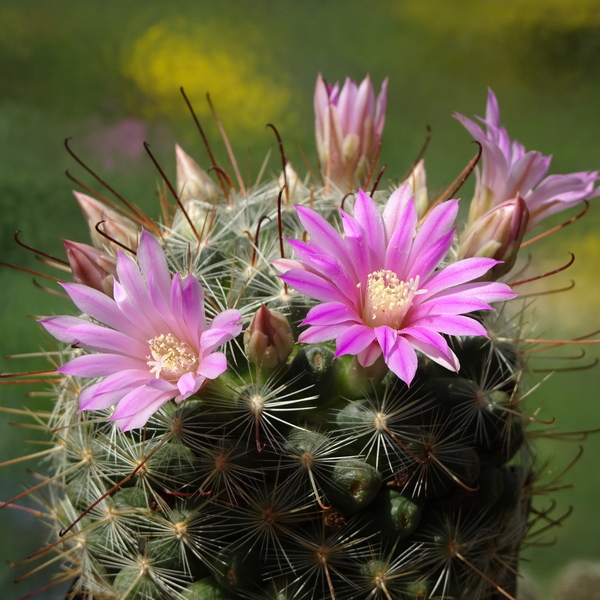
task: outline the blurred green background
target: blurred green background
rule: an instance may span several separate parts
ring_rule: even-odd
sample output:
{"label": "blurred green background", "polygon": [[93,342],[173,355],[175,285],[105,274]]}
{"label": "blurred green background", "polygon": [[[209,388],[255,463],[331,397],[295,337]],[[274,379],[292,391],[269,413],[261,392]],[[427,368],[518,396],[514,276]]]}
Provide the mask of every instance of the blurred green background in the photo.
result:
{"label": "blurred green background", "polygon": [[[434,132],[426,157],[430,189],[435,192],[452,181],[475,152],[468,135],[451,116],[455,110],[469,116],[484,113],[488,85],[498,94],[504,125],[528,148],[554,155],[551,172],[562,173],[600,168],[600,0],[375,0],[177,0],[101,0],[5,0],[0,3],[0,260],[35,269],[41,264],[13,241],[14,230],[21,229],[24,242],[62,257],[60,236],[87,243],[87,229],[71,194],[72,185],[63,173],[67,168],[88,185],[93,182],[62,149],[64,137],[73,136],[72,147],[126,197],[157,217],[157,176],[141,145],[146,139],[169,174],[174,175],[174,140],[207,167],[206,153],[178,91],[184,85],[220,156],[226,156],[204,98],[210,92],[241,163],[248,159],[255,175],[267,149],[275,149],[273,136],[264,124],[277,123],[291,161],[303,171],[299,144],[314,166],[312,94],[317,72],[331,81],[349,76],[361,80],[369,72],[377,88],[385,76],[391,77],[382,161],[389,164],[386,177],[401,178],[422,146],[427,124]],[[557,235],[531,246],[535,274],[560,266],[572,250],[578,258],[571,270],[543,282],[545,287],[560,287],[573,278],[578,283],[571,293],[543,296],[531,307],[538,337],[580,336],[600,327],[598,261],[600,257],[600,207],[593,204],[586,218]],[[596,514],[600,492],[600,436],[588,438],[583,457],[562,480],[576,486],[556,494],[559,514],[573,504],[574,513],[563,525],[537,540],[553,546],[527,548],[522,568],[546,589],[559,568],[575,558],[600,558],[600,521]],[[35,288],[30,275],[1,267],[0,325],[3,354],[37,351],[46,345],[33,316],[69,310],[66,302]],[[571,431],[600,427],[600,368],[555,374],[530,400],[543,419],[556,418],[556,430]],[[0,512],[0,599],[12,600],[50,582],[51,567],[14,586],[11,580],[26,573],[26,566],[8,568],[5,561],[22,561],[41,544],[46,532],[36,519],[23,512],[8,508]],[[26,441],[40,439],[38,431],[14,426],[22,417],[4,414],[0,426],[0,455],[3,461],[44,448]],[[5,467],[1,471],[0,500],[7,500],[36,481],[26,469],[43,470],[34,460]],[[557,474],[577,453],[577,444],[545,440],[539,446],[541,454],[552,457]],[[27,387],[2,386],[2,406],[48,409],[44,398],[26,398]],[[554,369],[588,364],[599,353],[589,346],[584,361],[532,359],[532,369]],[[0,359],[0,368],[8,372],[45,367],[32,359]],[[59,598],[60,588],[51,588],[37,598]],[[279,163],[275,152],[269,170],[275,174]],[[468,199],[473,182],[460,193]],[[555,353],[577,355],[576,348]],[[532,382],[547,374],[533,373]]]}

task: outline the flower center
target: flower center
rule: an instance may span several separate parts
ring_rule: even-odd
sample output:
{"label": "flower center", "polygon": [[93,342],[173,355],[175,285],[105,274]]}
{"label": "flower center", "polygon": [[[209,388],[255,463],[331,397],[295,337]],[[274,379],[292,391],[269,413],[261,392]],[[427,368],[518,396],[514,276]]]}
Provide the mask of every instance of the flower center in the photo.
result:
{"label": "flower center", "polygon": [[150,372],[155,373],[155,377],[168,380],[173,379],[177,379],[187,373],[193,371],[198,362],[197,356],[188,344],[179,340],[170,333],[166,335],[162,334],[148,341],[149,347],[151,354],[147,356],[147,365],[151,367]]}
{"label": "flower center", "polygon": [[364,303],[363,319],[365,324],[372,327],[387,326],[397,330],[402,328],[403,320],[413,303],[413,299],[415,295],[426,293],[427,290],[419,289],[419,275],[408,281],[401,281],[393,271],[382,269],[368,274]]}

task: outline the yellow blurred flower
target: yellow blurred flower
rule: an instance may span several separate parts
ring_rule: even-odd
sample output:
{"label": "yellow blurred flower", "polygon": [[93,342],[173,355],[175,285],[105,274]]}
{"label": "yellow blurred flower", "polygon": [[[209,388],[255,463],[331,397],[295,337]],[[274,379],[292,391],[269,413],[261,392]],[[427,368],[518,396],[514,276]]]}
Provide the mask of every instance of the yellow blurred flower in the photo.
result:
{"label": "yellow blurred flower", "polygon": [[582,28],[600,26],[600,0],[507,0],[497,1],[463,0],[391,0],[400,15],[419,21],[428,28],[438,32],[459,34],[470,33],[484,35],[500,34],[509,29],[530,29],[536,27],[542,27],[565,33]]}
{"label": "yellow blurred flower", "polygon": [[205,97],[208,92],[221,117],[225,120],[228,129],[264,129],[265,124],[275,119],[282,113],[289,103],[290,93],[286,87],[261,73],[259,68],[258,51],[248,39],[257,37],[255,32],[250,36],[246,30],[236,31],[217,24],[190,24],[175,20],[161,22],[151,27],[133,43],[124,63],[124,74],[132,80],[147,99],[141,108],[147,117],[182,114],[187,111],[179,89],[182,85],[200,117],[211,114]]}

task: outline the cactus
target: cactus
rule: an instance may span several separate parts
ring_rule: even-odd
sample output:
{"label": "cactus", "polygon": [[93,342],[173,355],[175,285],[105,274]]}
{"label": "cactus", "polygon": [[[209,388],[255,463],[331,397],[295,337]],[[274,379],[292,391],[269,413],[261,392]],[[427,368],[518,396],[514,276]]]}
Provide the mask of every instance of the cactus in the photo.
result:
{"label": "cactus", "polygon": [[[543,196],[530,176],[531,190],[518,189],[519,221],[515,227],[488,226],[487,214],[467,226],[470,241],[477,230],[481,237],[464,245],[454,227],[457,209],[453,188],[431,203],[424,189],[416,206],[408,182],[388,191],[374,191],[375,162],[345,163],[343,191],[327,176],[330,165],[320,164],[323,182],[300,178],[288,163],[277,180],[248,187],[216,167],[216,183],[177,146],[177,184],[170,187],[176,202],[160,197],[165,219],[158,224],[128,203],[125,217],[84,194],[75,194],[90,223],[95,248],[66,242],[75,284],[64,285],[81,316],[42,318],[42,325],[62,343],[51,356],[61,367],[51,376],[55,408],[43,423],[52,437],[51,477],[42,483],[52,534],[39,556],[51,564],[59,551],[71,600],[401,599],[406,600],[515,598],[520,548],[535,529],[532,501],[540,469],[534,453],[519,310],[509,307],[516,294],[496,277],[517,283],[493,254],[500,247],[511,268],[530,213],[540,215],[542,203],[569,206],[594,195],[592,174],[578,174],[569,198]],[[374,118],[373,92],[367,79],[354,112],[319,78],[319,101],[339,120],[348,139],[362,135]],[[489,151],[493,139],[484,138],[483,171],[479,174],[477,200],[483,202],[485,178],[495,168],[507,178],[511,175]],[[320,118],[320,156],[340,160]],[[378,136],[383,126],[384,90],[377,103]],[[345,187],[356,184],[373,191],[344,195]],[[367,119],[353,134],[351,118]],[[496,182],[494,203],[505,203]]]}

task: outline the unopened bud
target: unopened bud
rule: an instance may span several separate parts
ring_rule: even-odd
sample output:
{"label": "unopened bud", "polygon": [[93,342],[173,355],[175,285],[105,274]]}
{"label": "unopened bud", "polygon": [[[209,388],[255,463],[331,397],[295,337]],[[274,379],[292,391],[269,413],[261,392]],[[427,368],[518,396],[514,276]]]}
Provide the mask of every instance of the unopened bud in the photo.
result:
{"label": "unopened bud", "polygon": [[107,255],[92,246],[63,239],[68,261],[72,270],[73,280],[78,283],[91,287],[102,292],[111,297],[113,296],[113,284],[116,273],[116,262],[115,258]]}
{"label": "unopened bud", "polygon": [[[102,203],[89,196],[75,191],[74,194],[89,225],[91,238],[95,247],[104,250],[109,250],[111,254],[115,254],[120,247],[108,238],[113,239],[132,251],[136,251],[139,241],[139,228],[132,220],[118,213]],[[104,222],[99,227],[108,237],[101,235],[96,228],[100,222]]]}
{"label": "unopened bud", "polygon": [[487,280],[495,280],[509,272],[515,263],[520,246],[528,224],[529,214],[524,199],[518,195],[515,199],[504,202],[469,224],[463,235],[458,250],[458,260],[471,257],[486,257],[504,262],[495,266],[483,277]]}
{"label": "unopened bud", "polygon": [[415,205],[419,218],[424,216],[429,206],[429,197],[428,193],[426,173],[423,159],[421,159],[414,166],[407,178],[402,183],[409,183],[413,191],[415,198]]}
{"label": "unopened bud", "polygon": [[188,201],[193,200],[211,202],[218,196],[218,188],[208,174],[176,143],[177,187],[177,191],[181,200],[184,204]]}
{"label": "unopened bud", "polygon": [[294,346],[294,340],[291,328],[287,319],[282,313],[268,309],[265,305],[261,305],[244,334],[244,341],[245,351],[249,361],[265,368],[272,369],[284,363],[290,354]]}

